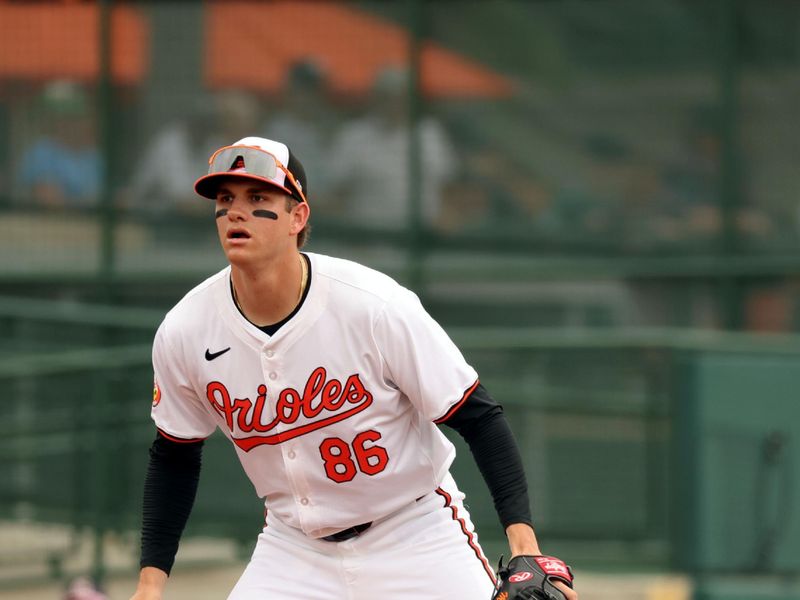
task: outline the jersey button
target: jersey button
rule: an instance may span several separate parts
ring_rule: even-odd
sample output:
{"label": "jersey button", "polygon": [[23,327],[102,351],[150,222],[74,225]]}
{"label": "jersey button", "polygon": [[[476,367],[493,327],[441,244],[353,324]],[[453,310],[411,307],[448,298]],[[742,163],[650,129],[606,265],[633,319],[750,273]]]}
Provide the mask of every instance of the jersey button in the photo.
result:
{"label": "jersey button", "polygon": [[288,452],[288,456],[290,459],[294,459],[296,457],[296,453],[292,450]]}
{"label": "jersey button", "polygon": [[275,372],[271,372],[270,374],[269,372],[269,377],[271,380],[275,380],[277,377],[277,373]]}
{"label": "jersey button", "polygon": [[265,352],[265,354],[268,358],[272,358],[274,355],[274,351],[270,349]]}
{"label": "jersey button", "polygon": [[300,503],[305,506],[306,504],[307,506],[309,502],[308,498],[303,497],[305,498],[301,498]]}

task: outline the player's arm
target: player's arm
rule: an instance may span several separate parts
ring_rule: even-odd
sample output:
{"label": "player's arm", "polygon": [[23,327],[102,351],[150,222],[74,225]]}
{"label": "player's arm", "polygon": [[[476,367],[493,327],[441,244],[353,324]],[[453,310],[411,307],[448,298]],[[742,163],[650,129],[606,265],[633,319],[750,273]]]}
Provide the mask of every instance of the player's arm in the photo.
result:
{"label": "player's arm", "polygon": [[[491,493],[496,511],[504,529],[517,525],[524,525],[532,532],[532,520],[526,478],[520,453],[501,406],[491,397],[483,385],[478,384],[469,396],[454,410],[436,423],[448,426],[455,430],[464,438]],[[514,544],[532,541],[518,534],[521,528],[515,527]]]}
{"label": "player's arm", "polygon": [[[512,558],[542,555],[532,524],[527,482],[519,449],[501,406],[494,401],[482,385],[478,384],[471,394],[456,409],[437,422],[453,428],[464,438],[489,489],[499,518],[507,536]],[[577,600],[577,593],[559,580],[553,583],[563,593],[567,600]]]}
{"label": "player's arm", "polygon": [[156,600],[160,598],[174,562],[180,538],[193,506],[198,485],[201,466],[203,440],[182,442],[170,439],[159,433],[150,448],[150,457],[145,482],[142,515],[140,575],[138,586],[132,600]]}
{"label": "player's arm", "polygon": [[137,588],[130,600],[161,600],[168,576],[167,573],[155,567],[146,567],[141,569]]}

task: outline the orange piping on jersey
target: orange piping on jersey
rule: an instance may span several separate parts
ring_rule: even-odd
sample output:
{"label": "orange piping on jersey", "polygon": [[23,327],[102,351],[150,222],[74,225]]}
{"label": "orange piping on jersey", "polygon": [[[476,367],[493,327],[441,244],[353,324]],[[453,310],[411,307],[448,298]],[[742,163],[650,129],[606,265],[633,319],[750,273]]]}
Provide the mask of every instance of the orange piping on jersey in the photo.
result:
{"label": "orange piping on jersey", "polygon": [[171,441],[179,443],[194,443],[202,441],[207,438],[194,438],[188,439],[175,437],[168,434],[159,428],[157,428],[158,433]]}
{"label": "orange piping on jersey", "polygon": [[443,498],[445,502],[445,508],[450,508],[454,520],[459,523],[462,531],[467,538],[470,547],[482,563],[485,570],[489,576],[493,584],[496,585],[496,581],[495,576],[480,548],[477,544],[474,539],[473,533],[467,528],[464,520],[458,516],[458,512],[456,506],[452,505],[452,498],[443,488],[438,488],[434,491]]}
{"label": "orange piping on jersey", "polygon": [[434,423],[438,424],[443,422],[450,418],[461,406],[469,397],[479,384],[479,380],[476,380],[465,392],[460,400],[456,403],[448,410],[446,414],[438,419],[434,420]]}

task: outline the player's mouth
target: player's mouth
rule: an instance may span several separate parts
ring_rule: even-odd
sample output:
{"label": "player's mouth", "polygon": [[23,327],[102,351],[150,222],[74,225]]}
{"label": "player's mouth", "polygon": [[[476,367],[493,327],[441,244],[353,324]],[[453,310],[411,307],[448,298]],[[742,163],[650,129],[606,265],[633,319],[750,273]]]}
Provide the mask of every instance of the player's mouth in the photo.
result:
{"label": "player's mouth", "polygon": [[227,231],[226,238],[230,242],[235,244],[238,243],[242,243],[251,238],[250,233],[246,229],[240,228],[232,228]]}

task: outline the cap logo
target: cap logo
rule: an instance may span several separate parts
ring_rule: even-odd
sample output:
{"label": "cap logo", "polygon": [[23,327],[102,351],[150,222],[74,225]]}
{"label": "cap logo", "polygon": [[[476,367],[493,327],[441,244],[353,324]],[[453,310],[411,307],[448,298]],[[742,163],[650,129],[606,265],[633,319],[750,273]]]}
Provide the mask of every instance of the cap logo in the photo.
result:
{"label": "cap logo", "polygon": [[236,158],[229,169],[231,171],[239,169],[245,169],[245,164],[243,156],[240,155],[236,157]]}

